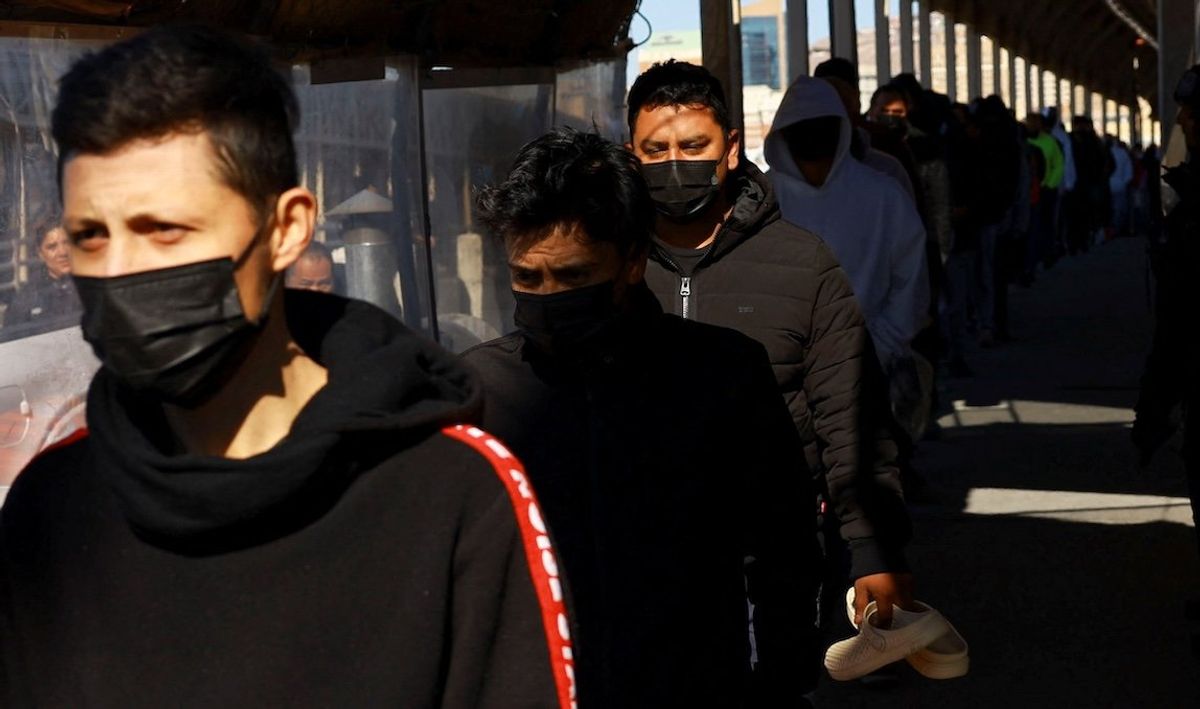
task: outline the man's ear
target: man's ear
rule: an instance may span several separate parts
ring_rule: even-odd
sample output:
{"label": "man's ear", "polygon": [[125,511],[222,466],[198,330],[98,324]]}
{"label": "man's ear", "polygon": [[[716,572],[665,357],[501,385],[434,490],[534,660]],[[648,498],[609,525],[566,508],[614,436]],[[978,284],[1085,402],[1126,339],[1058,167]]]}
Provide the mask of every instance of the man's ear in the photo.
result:
{"label": "man's ear", "polygon": [[740,160],[741,142],[741,137],[738,130],[736,128],[729,130],[728,147],[726,158],[727,170],[731,172],[737,169]]}
{"label": "man's ear", "polygon": [[302,187],[296,187],[285,192],[278,198],[274,214],[275,225],[270,237],[273,272],[283,272],[298,259],[312,239],[316,217],[316,199],[310,191]]}

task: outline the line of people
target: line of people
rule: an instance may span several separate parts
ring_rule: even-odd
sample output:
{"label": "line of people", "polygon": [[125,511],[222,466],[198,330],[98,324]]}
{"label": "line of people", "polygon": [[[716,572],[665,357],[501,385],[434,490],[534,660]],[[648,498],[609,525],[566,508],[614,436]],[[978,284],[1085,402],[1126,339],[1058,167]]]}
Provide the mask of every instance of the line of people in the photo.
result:
{"label": "line of people", "polygon": [[[207,28],[159,27],[80,59],[64,77],[53,116],[71,278],[81,299],[84,335],[103,364],[88,393],[88,427],[40,456],[20,475],[0,513],[0,701],[4,706],[327,705],[463,707],[803,707],[809,704],[825,639],[851,585],[857,626],[871,603],[885,626],[897,609],[922,613],[904,551],[912,533],[905,500],[913,447],[929,422],[938,362],[963,375],[969,321],[985,344],[1007,337],[1007,285],[1092,242],[1100,223],[1085,220],[1106,189],[1119,234],[1137,172],[1111,145],[1112,171],[1082,118],[1068,137],[1051,113],[1018,124],[997,96],[957,106],[903,74],[878,90],[863,113],[853,64],[833,59],[789,87],[766,142],[767,175],[745,159],[721,84],[704,68],[672,60],[649,68],[628,92],[628,145],[561,128],[525,145],[505,179],[479,190],[476,212],[507,255],[518,331],[454,357],[373,306],[334,295],[330,255],[312,247],[316,199],[300,185],[295,166],[296,98],[260,49]],[[1145,449],[1161,443],[1165,414],[1147,404],[1135,432]]]}
{"label": "line of people", "polygon": [[297,180],[294,149],[295,97],[260,49],[207,28],[158,27],[80,59],[63,78],[53,120],[73,281],[83,306],[82,333],[102,363],[88,394],[88,427],[43,453],[19,476],[0,514],[0,698],[6,706],[105,704],[134,706],[242,704],[477,707],[806,706],[819,669],[818,587],[839,600],[853,582],[859,622],[871,601],[885,624],[897,607],[918,612],[903,549],[912,534],[900,482],[900,449],[886,373],[908,342],[884,338],[917,318],[864,309],[831,243],[784,218],[773,181],[744,160],[719,82],[701,67],[672,62],[649,69],[629,92],[629,146],[562,129],[526,145],[507,178],[479,193],[479,215],[507,248],[519,332],[454,358],[370,305],[323,292],[279,288],[286,275],[320,281],[304,269],[315,222],[315,199]]}

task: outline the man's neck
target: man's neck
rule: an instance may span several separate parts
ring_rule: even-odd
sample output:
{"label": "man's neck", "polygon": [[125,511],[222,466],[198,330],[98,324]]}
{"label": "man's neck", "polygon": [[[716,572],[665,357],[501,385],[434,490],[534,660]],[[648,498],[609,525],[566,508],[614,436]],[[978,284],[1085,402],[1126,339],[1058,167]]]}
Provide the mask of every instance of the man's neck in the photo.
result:
{"label": "man's neck", "polygon": [[279,297],[275,302],[265,327],[247,358],[219,392],[199,407],[187,409],[170,405],[164,406],[170,427],[187,452],[234,459],[245,459],[269,450],[287,436],[295,419],[306,404],[327,382],[328,374],[326,369],[306,355],[292,339],[286,327],[283,299]]}
{"label": "man's neck", "polygon": [[693,221],[681,223],[659,215],[656,220],[656,235],[663,242],[672,247],[680,249],[699,249],[706,248],[714,242],[728,216],[732,211],[732,207],[723,190],[716,200],[706,209],[701,217]]}

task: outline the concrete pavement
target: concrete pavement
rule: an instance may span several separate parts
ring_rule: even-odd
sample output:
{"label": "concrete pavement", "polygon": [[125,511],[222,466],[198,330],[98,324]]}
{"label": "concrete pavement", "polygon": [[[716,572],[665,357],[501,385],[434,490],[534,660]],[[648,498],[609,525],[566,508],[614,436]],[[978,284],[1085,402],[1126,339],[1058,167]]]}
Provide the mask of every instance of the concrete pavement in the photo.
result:
{"label": "concrete pavement", "polygon": [[1185,599],[1200,597],[1200,565],[1176,438],[1145,471],[1139,469],[1128,439],[1137,385],[1152,329],[1146,295],[1143,241],[1129,239],[1108,243],[1042,274],[1032,288],[1011,288],[1012,329],[1017,342],[970,353],[975,378],[943,382],[942,438],[920,444],[917,465],[931,483],[931,499],[913,504],[915,539],[909,550],[920,599],[943,611],[970,642],[972,670],[965,679],[929,681],[901,664],[895,680],[876,688],[824,679],[817,696],[817,707],[919,707],[988,709],[992,707],[1200,707],[1200,656],[1189,646],[1200,627],[1182,617]]}

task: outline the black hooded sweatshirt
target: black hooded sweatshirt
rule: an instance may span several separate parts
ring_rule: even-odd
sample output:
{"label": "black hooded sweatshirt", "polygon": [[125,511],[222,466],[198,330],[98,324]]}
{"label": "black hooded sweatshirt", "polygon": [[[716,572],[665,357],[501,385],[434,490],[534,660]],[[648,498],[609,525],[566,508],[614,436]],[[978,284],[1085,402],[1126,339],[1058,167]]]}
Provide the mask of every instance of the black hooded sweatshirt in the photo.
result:
{"label": "black hooded sweatshirt", "polygon": [[[800,705],[797,690],[820,665],[806,654],[814,624],[815,583],[820,566],[811,507],[813,494],[801,444],[779,395],[761,345],[738,333],[665,315],[647,288],[634,287],[627,311],[576,351],[548,355],[518,333],[472,348],[463,357],[480,374],[485,392],[484,424],[525,461],[561,554],[577,633],[579,698],[582,709],[761,706],[782,709]],[[746,593],[754,603],[757,665],[750,675]]]}
{"label": "black hooded sweatshirt", "polygon": [[571,650],[549,543],[518,463],[491,438],[471,426],[481,402],[477,384],[448,353],[416,336],[373,306],[328,295],[288,291],[289,330],[302,349],[329,370],[328,384],[303,408],[286,438],[270,450],[242,461],[172,451],[159,404],[134,396],[103,369],[92,382],[88,402],[89,431],[37,457],[18,478],[0,515],[0,707],[570,707]]}

